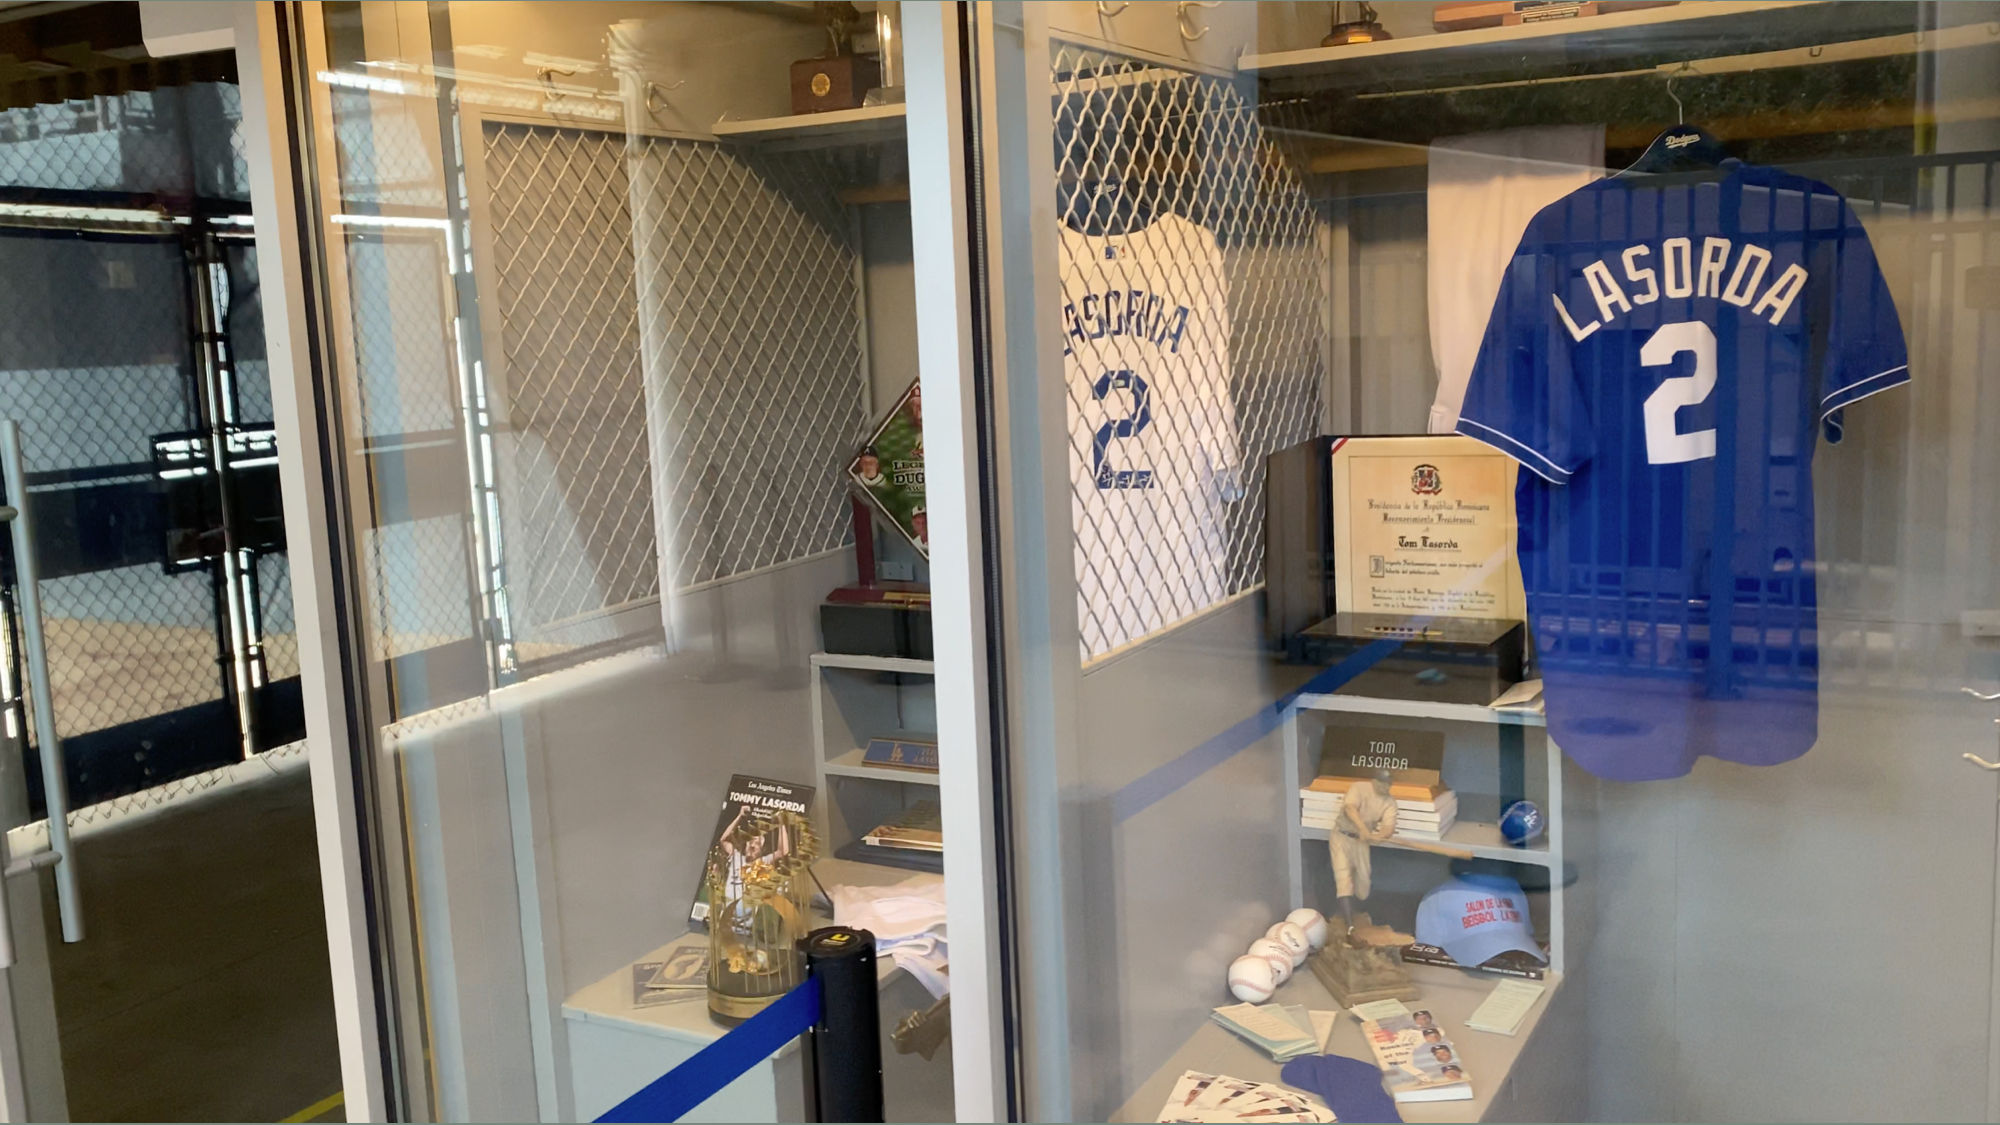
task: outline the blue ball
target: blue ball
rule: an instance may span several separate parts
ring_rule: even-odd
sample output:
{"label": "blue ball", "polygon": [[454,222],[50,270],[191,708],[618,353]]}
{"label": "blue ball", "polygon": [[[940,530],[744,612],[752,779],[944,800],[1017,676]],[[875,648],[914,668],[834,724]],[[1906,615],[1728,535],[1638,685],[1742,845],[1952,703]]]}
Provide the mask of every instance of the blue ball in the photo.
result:
{"label": "blue ball", "polygon": [[1546,826],[1546,819],[1542,810],[1533,801],[1519,800],[1510,805],[1502,814],[1499,825],[1500,832],[1507,842],[1516,846],[1524,846],[1542,835]]}

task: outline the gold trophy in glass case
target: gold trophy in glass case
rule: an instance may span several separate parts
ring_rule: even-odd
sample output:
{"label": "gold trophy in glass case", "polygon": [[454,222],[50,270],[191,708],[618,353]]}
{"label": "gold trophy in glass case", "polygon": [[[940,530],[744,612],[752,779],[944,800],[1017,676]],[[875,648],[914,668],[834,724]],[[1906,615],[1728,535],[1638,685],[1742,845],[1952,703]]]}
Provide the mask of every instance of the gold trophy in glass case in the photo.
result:
{"label": "gold trophy in glass case", "polygon": [[705,878],[712,911],[709,918],[708,1006],[714,1019],[731,1024],[747,1019],[803,981],[806,966],[799,942],[810,928],[811,864],[818,858],[819,842],[808,819],[793,811],[744,808],[723,831],[709,854]]}

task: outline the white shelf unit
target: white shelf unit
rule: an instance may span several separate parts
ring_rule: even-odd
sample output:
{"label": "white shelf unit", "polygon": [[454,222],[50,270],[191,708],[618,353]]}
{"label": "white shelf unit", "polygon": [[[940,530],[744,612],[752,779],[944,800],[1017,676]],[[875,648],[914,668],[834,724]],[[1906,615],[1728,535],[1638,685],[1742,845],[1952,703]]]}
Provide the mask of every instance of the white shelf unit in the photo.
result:
{"label": "white shelf unit", "polygon": [[711,132],[720,139],[765,144],[782,142],[790,145],[851,144],[902,138],[905,126],[906,109],[902,102],[817,113],[741,120],[722,119],[711,126]]}
{"label": "white shelf unit", "polygon": [[898,737],[935,741],[937,734],[934,664],[930,660],[816,652],[810,659],[812,669],[811,718],[823,854],[828,855],[912,803],[937,796],[938,777],[936,773],[866,764],[863,760],[866,745],[871,738]]}
{"label": "white shelf unit", "polygon": [[1492,78],[1554,77],[1631,70],[1749,52],[1811,46],[1911,32],[1911,15],[1892,4],[1842,3],[1819,0],[1687,0],[1669,6],[1526,24],[1409,36],[1370,43],[1243,55],[1237,66],[1287,90],[1385,84],[1405,88],[1445,81],[1460,83]]}
{"label": "white shelf unit", "polygon": [[[1439,720],[1448,722],[1547,729],[1544,715],[1533,712],[1495,710],[1482,705],[1336,694],[1299,695],[1285,713],[1283,723],[1288,874],[1292,908],[1305,905],[1307,845],[1327,839],[1327,830],[1302,826],[1299,791],[1317,775],[1317,746],[1307,746],[1300,722],[1301,713],[1310,712]],[[1540,739],[1546,759],[1546,794],[1535,795],[1548,820],[1543,836],[1524,847],[1507,844],[1495,823],[1461,819],[1445,834],[1443,844],[1464,849],[1477,858],[1546,869],[1548,889],[1547,925],[1551,971],[1561,973],[1566,967],[1562,761],[1560,748],[1545,735]],[[1393,839],[1379,846],[1422,852]]]}

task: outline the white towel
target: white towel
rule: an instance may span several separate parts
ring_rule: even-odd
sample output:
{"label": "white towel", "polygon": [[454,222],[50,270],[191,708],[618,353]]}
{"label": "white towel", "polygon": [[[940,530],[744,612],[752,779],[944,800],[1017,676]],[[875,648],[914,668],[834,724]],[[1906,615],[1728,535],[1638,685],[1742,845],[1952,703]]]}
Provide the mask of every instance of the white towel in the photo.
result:
{"label": "white towel", "polygon": [[876,938],[877,957],[887,957],[922,984],[934,998],[941,998],[949,992],[947,937],[943,879],[939,875],[921,874],[887,886],[834,886],[827,889],[837,924],[870,931]]}
{"label": "white towel", "polygon": [[1602,175],[1605,127],[1600,125],[1522,128],[1439,139],[1431,144],[1428,166],[1428,286],[1430,335],[1439,382],[1428,425],[1431,433],[1452,433],[1456,425],[1470,375],[1505,269],[1526,227],[1539,210]]}

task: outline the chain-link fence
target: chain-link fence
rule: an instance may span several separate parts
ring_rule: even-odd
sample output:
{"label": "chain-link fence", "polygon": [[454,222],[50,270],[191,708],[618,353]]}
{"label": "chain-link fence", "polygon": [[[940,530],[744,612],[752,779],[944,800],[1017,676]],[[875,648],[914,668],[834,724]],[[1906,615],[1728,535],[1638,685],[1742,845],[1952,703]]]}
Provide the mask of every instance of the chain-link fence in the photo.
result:
{"label": "chain-link fence", "polygon": [[851,538],[842,468],[866,432],[866,390],[855,235],[837,197],[846,175],[834,161],[815,153],[766,154],[753,149],[572,127],[489,123],[482,132],[501,350],[495,381],[507,424],[500,435],[501,543],[514,631],[525,659],[611,636],[593,617],[658,595],[662,579],[683,590],[835,549]]}
{"label": "chain-link fence", "polygon": [[388,659],[478,638],[481,613],[467,556],[465,468],[448,253],[442,230],[350,229],[345,240],[362,439],[370,453],[375,525],[365,530],[364,571],[374,634],[373,658]]}
{"label": "chain-link fence", "polygon": [[[263,678],[296,677],[295,640],[231,634],[226,605],[239,595],[219,579],[219,529],[197,522],[218,511],[215,477],[205,469],[163,473],[159,443],[205,442],[207,425],[198,334],[225,329],[226,351],[244,357],[235,374],[250,378],[257,422],[269,420],[269,395],[250,246],[232,248],[244,267],[210,279],[228,292],[223,326],[190,290],[198,256],[192,219],[148,220],[157,201],[192,198],[211,208],[238,204],[247,196],[238,93],[232,84],[207,82],[0,111],[0,195],[30,189],[41,203],[73,199],[95,213],[76,228],[10,216],[0,228],[0,415],[19,421],[42,578],[43,620],[57,727],[65,739],[73,802],[170,800],[217,764],[241,759],[245,739],[234,703],[235,643],[276,653]],[[263,620],[290,624],[289,588],[282,554],[257,558]],[[20,623],[7,622],[8,685],[21,691]],[[260,731],[262,747],[296,738],[294,707],[268,711],[287,728]]]}
{"label": "chain-link fence", "polygon": [[1052,58],[1059,210],[1063,221],[1061,261],[1081,645],[1089,660],[1177,623],[1261,582],[1264,464],[1266,456],[1317,432],[1323,374],[1324,264],[1318,218],[1298,176],[1258,122],[1253,101],[1231,81],[1060,43]]}
{"label": "chain-link fence", "polygon": [[838,201],[839,181],[831,163],[812,152],[769,153],[687,140],[644,138],[629,153],[638,309],[650,434],[655,516],[664,582],[680,590],[830,551],[852,539],[844,468],[865,435],[867,390],[854,232]]}
{"label": "chain-link fence", "polygon": [[241,130],[240,88],[230,83],[200,83],[0,110],[0,186],[79,191],[142,192],[217,200],[248,201],[247,172]]}
{"label": "chain-link fence", "polygon": [[[151,435],[191,428],[197,415],[188,376],[183,263],[178,240],[53,238],[0,231],[0,353],[9,369],[0,378],[0,415],[21,423],[24,462],[37,517],[45,512],[42,592],[50,674],[58,725],[65,739],[221,699],[212,587],[206,573],[165,573],[159,562],[161,544],[120,534],[116,547],[85,549],[81,538],[116,527],[65,528],[55,521],[68,516],[82,522],[93,507],[139,515],[154,482]],[[87,757],[77,763],[87,789],[92,766]]]}
{"label": "chain-link fence", "polygon": [[657,595],[658,583],[629,197],[623,134],[597,130],[487,123],[483,134],[501,356],[494,369],[507,424],[497,436],[501,521],[514,633],[525,661],[546,653],[549,642],[584,643],[613,639],[611,626],[579,624],[595,616]]}

